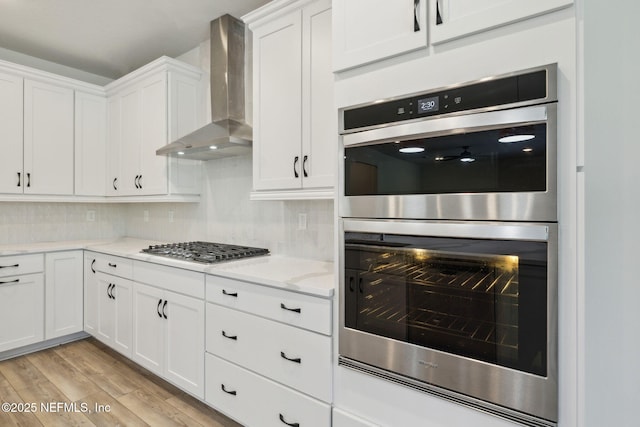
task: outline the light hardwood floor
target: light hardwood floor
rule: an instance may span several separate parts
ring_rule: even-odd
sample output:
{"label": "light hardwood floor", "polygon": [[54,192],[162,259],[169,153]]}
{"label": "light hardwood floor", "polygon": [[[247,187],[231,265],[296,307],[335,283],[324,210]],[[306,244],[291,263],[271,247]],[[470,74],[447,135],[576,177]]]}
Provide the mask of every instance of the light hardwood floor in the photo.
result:
{"label": "light hardwood floor", "polygon": [[[124,426],[145,426],[162,427],[177,426],[242,427],[236,423],[110,349],[93,338],[89,338],[35,353],[0,362],[0,403],[22,403],[35,404],[37,410],[33,412],[7,412],[4,406],[0,413],[0,426]],[[102,405],[99,409],[110,406],[110,410],[96,411],[96,405]],[[42,403],[48,406],[49,411],[42,410]],[[74,401],[77,412],[72,411]]]}

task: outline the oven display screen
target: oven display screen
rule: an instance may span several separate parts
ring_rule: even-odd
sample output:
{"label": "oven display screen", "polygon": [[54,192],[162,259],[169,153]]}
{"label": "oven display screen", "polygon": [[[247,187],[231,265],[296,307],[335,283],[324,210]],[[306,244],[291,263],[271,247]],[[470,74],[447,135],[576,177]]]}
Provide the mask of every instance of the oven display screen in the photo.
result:
{"label": "oven display screen", "polygon": [[418,99],[417,103],[418,107],[417,114],[425,114],[439,111],[439,97],[435,96],[437,97],[433,97]]}

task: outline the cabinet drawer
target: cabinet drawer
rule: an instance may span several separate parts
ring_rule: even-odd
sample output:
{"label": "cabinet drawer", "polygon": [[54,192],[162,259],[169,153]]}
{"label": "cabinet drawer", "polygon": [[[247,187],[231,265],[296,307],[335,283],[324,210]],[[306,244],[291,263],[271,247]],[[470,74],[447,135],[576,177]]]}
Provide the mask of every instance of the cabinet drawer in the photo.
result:
{"label": "cabinet drawer", "polygon": [[332,335],[332,319],[331,300],[279,289],[217,276],[207,275],[207,301],[261,316],[281,322],[327,335]]}
{"label": "cabinet drawer", "polygon": [[212,355],[206,354],[206,402],[227,415],[250,427],[284,427],[288,424],[303,427],[327,427],[331,425],[331,409],[329,405],[316,400],[246,370]]}
{"label": "cabinet drawer", "polygon": [[0,257],[0,277],[6,277],[42,272],[44,271],[44,258],[42,254],[32,254],[28,255],[5,256]]}
{"label": "cabinet drawer", "polygon": [[134,264],[134,273],[133,277],[136,282],[148,284],[167,290],[183,294],[204,300],[205,293],[204,280],[204,274],[183,269],[164,266],[147,262],[136,261]]}
{"label": "cabinet drawer", "polygon": [[91,254],[95,256],[95,262],[90,263],[90,267],[92,270],[99,271],[128,279],[131,279],[133,275],[133,261],[129,259],[121,257],[103,254],[99,254]]}
{"label": "cabinet drawer", "polygon": [[326,402],[331,402],[332,373],[331,368],[331,338],[323,335],[286,325],[207,302],[206,323],[206,350],[211,353],[315,397]]}

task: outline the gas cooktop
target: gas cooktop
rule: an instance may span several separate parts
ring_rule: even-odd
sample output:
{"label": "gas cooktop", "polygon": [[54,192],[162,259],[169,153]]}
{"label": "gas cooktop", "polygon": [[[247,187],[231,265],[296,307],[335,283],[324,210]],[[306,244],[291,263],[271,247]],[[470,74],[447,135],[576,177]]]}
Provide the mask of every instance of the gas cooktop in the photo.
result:
{"label": "gas cooktop", "polygon": [[207,242],[195,241],[197,242],[188,242],[156,245],[152,245],[141,251],[144,253],[172,258],[187,261],[191,261],[206,264],[210,264],[225,261],[264,255],[270,254],[268,249]]}

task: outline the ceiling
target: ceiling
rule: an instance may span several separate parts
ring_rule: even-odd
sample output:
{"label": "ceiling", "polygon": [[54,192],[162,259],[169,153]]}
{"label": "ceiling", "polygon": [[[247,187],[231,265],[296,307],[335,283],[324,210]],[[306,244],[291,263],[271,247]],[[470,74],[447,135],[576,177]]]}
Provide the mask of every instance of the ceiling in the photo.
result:
{"label": "ceiling", "polygon": [[163,55],[175,57],[192,49],[209,37],[209,22],[226,13],[239,17],[269,2],[269,0],[0,0],[0,48],[6,49],[53,62],[111,79],[115,79]]}

